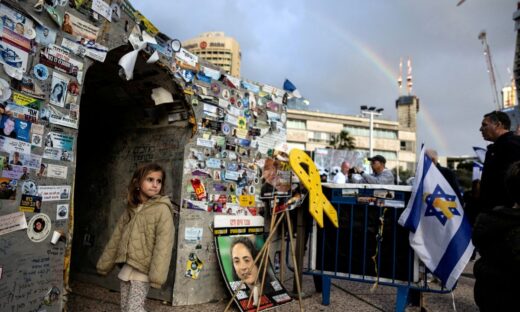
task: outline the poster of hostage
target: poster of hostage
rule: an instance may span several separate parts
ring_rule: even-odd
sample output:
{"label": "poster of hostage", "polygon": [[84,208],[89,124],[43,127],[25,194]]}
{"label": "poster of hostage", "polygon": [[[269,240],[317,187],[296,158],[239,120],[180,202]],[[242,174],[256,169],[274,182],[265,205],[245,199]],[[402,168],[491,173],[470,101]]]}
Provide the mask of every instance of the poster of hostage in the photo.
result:
{"label": "poster of hostage", "polygon": [[274,272],[270,261],[265,262],[261,265],[260,257],[254,261],[264,244],[264,218],[259,216],[248,216],[216,215],[214,221],[214,229],[215,241],[221,272],[232,296],[236,291],[235,301],[240,311],[251,311],[271,309],[293,301],[277,278]]}

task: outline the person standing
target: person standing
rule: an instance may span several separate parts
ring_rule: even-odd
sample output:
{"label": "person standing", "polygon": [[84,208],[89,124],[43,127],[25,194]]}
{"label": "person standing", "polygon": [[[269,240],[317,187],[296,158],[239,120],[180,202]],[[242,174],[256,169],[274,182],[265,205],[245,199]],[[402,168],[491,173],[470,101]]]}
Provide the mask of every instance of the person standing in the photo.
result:
{"label": "person standing", "polygon": [[386,159],[381,155],[376,155],[373,157],[367,159],[371,162],[372,174],[365,173],[365,172],[358,168],[355,168],[356,173],[360,174],[363,179],[361,183],[376,184],[381,184],[394,185],[394,176],[390,170],[385,168],[386,163]]}
{"label": "person standing", "polygon": [[346,183],[349,181],[348,176],[348,174],[350,167],[349,163],[347,161],[343,161],[341,164],[341,170],[334,176],[333,183],[341,184],[342,183]]}
{"label": "person standing", "polygon": [[480,187],[480,196],[478,202],[477,214],[489,211],[497,206],[511,206],[513,203],[506,192],[506,186],[504,182],[504,178],[507,170],[511,164],[520,159],[520,136],[515,135],[510,129],[511,123],[507,114],[499,111],[495,111],[485,114],[481,124],[480,131],[484,139],[493,143],[488,145],[482,173]]}
{"label": "person standing", "polygon": [[473,243],[478,249],[481,257],[475,262],[473,269],[475,278],[474,297],[476,303],[481,311],[510,311],[520,305],[520,285],[518,281],[520,277],[520,192],[520,161],[512,164],[504,180],[506,191],[514,202],[512,206],[499,206],[479,214],[473,230]]}
{"label": "person standing", "polygon": [[144,303],[150,286],[159,289],[167,280],[174,240],[173,208],[170,199],[164,195],[165,170],[157,164],[148,164],[138,168],[134,173],[129,185],[127,198],[128,204],[127,208],[120,218],[113,233],[96,266],[98,273],[105,275],[111,271],[115,264],[121,264],[122,268],[118,276],[120,280],[121,294],[121,311],[144,312]]}

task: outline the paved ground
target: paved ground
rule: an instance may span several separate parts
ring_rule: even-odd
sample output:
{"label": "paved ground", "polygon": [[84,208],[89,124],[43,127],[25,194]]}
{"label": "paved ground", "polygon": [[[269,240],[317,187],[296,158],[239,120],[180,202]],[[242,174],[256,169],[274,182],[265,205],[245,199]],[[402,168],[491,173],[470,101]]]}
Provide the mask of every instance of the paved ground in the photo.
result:
{"label": "paved ground", "polygon": [[[303,291],[310,295],[301,302],[305,311],[394,311],[396,296],[396,288],[380,286],[375,291],[371,291],[371,285],[338,280],[334,280],[331,292],[330,306],[321,306],[321,294],[315,292],[312,277],[305,276],[303,283]],[[110,291],[94,285],[77,282],[71,282],[72,292],[69,296],[67,310],[73,312],[84,312],[88,311],[105,312],[119,311],[119,293]],[[473,290],[474,280],[471,275],[472,269],[472,263],[470,263],[463,274],[453,295],[447,294],[425,294],[424,305],[427,311],[456,311],[460,312],[467,311],[478,311],[473,299]],[[146,307],[149,311],[169,312],[180,311],[197,311],[201,312],[218,311],[224,311],[228,300],[223,300],[219,302],[198,305],[173,307],[156,300],[147,300]],[[291,304],[283,306],[283,311],[299,311],[299,305],[296,301]],[[292,289],[292,278],[284,282],[288,290]],[[420,312],[419,307],[409,307],[407,312]]]}

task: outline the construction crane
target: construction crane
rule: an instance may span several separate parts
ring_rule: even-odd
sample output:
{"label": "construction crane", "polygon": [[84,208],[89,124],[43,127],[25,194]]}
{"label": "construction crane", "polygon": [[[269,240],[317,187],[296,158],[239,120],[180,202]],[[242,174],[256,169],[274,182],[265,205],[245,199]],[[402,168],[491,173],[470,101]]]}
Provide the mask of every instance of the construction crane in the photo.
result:
{"label": "construction crane", "polygon": [[486,60],[487,68],[491,85],[494,101],[494,102],[498,109],[499,111],[502,107],[502,106],[499,101],[498,90],[497,90],[495,74],[493,63],[489,46],[487,42],[486,33],[485,31],[481,31],[478,36],[478,39],[482,41],[481,42],[484,48],[484,53]]}

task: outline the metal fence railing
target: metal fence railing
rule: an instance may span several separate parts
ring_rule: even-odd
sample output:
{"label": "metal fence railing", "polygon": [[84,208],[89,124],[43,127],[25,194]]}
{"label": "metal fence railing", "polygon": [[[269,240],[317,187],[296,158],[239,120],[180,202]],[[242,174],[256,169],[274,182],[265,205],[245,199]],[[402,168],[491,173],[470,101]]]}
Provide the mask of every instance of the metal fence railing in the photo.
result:
{"label": "metal fence railing", "polygon": [[409,299],[409,293],[429,292],[446,293],[452,291],[442,287],[438,284],[429,282],[428,273],[417,259],[409,244],[408,231],[401,227],[397,222],[411,195],[411,188],[407,186],[379,185],[358,185],[350,184],[342,185],[326,184],[323,188],[324,193],[337,211],[340,226],[336,229],[326,217],[323,229],[317,227],[315,223],[311,230],[309,242],[302,269],[303,274],[317,276],[322,282],[322,304],[328,305],[330,301],[330,293],[331,279],[340,279],[389,286],[397,288],[396,311],[404,311]]}

